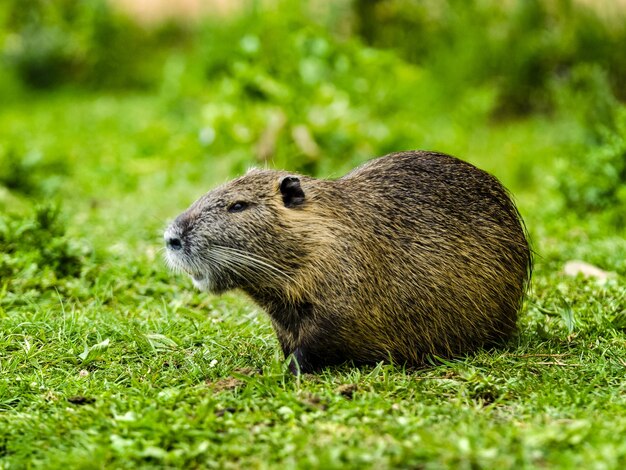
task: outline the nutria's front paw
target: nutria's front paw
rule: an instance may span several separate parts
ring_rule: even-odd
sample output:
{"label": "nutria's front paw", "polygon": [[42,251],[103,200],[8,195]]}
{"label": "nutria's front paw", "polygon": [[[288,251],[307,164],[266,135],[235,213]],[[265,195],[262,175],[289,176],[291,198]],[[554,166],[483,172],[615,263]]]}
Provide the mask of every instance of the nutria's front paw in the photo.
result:
{"label": "nutria's front paw", "polygon": [[308,354],[306,352],[304,348],[296,348],[290,355],[289,369],[292,374],[297,375],[307,373],[312,373],[316,368]]}

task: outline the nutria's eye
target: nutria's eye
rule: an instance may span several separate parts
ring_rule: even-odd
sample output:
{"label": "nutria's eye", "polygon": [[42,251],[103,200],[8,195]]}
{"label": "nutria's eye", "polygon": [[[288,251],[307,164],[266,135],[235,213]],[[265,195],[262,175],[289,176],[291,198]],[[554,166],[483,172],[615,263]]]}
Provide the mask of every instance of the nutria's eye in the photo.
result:
{"label": "nutria's eye", "polygon": [[247,202],[241,201],[237,201],[229,206],[227,210],[232,213],[235,212],[240,212],[248,208],[249,204]]}

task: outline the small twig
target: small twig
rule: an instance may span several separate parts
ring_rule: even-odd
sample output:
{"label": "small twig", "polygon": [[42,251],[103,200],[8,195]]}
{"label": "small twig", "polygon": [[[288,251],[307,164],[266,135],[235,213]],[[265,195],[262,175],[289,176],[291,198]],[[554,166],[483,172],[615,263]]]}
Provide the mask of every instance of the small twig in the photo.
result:
{"label": "small twig", "polygon": [[510,356],[517,357],[525,358],[530,357],[560,357],[567,356],[570,354],[566,353],[563,353],[559,354],[528,354],[516,355],[514,354]]}
{"label": "small twig", "polygon": [[570,364],[557,361],[553,362],[536,362],[532,364],[541,365],[549,365],[564,366],[575,367],[579,367],[582,365],[580,364]]}

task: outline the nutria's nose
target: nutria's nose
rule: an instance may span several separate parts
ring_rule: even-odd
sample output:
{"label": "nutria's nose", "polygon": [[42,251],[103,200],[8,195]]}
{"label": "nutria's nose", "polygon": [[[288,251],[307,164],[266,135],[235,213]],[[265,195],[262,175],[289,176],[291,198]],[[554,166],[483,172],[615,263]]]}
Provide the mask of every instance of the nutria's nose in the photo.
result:
{"label": "nutria's nose", "polygon": [[181,239],[175,236],[166,236],[165,239],[166,247],[171,250],[177,251],[181,249],[182,249],[182,243]]}

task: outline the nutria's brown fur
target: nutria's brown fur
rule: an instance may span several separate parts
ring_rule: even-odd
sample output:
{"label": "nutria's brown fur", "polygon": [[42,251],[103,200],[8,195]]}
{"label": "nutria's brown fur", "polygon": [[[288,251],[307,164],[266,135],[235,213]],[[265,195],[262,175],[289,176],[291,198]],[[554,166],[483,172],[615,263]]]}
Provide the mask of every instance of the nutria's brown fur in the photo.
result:
{"label": "nutria's brown fur", "polygon": [[401,152],[373,160],[337,180],[323,180],[272,170],[255,170],[207,193],[176,219],[165,234],[170,264],[189,273],[198,287],[215,293],[239,287],[269,313],[285,356],[293,355],[301,371],[312,371],[324,366],[351,360],[358,364],[387,360],[418,366],[430,355],[449,356],[469,352],[483,345],[509,337],[515,328],[517,315],[530,277],[531,255],[521,219],[506,190],[493,176],[465,162],[443,154],[428,152]]}

